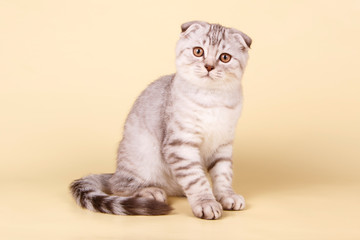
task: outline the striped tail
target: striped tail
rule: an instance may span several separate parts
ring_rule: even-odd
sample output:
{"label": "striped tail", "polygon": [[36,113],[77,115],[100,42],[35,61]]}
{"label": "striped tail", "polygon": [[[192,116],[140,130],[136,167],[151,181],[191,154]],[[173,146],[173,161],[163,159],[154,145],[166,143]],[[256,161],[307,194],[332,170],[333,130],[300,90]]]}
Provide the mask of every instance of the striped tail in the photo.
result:
{"label": "striped tail", "polygon": [[90,175],[80,179],[75,180],[71,183],[70,188],[71,192],[77,203],[79,205],[84,208],[97,212],[120,215],[166,215],[173,209],[165,203],[157,201],[153,199],[132,197],[127,197],[113,196],[106,193],[109,192],[108,187],[108,180],[111,178],[112,174],[100,174],[98,175]]}

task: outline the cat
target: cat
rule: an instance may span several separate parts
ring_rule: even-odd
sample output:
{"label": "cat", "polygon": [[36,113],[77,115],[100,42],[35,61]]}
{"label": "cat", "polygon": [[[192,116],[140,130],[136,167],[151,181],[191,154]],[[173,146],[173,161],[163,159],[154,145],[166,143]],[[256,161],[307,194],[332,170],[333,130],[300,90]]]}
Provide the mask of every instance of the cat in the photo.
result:
{"label": "cat", "polygon": [[[119,145],[116,171],[112,174],[91,175],[73,181],[70,187],[73,196],[81,207],[98,212],[122,215],[161,215],[169,213],[172,209],[167,203],[167,196],[186,196],[195,216],[204,219],[219,219],[223,210],[240,210],[245,208],[244,198],[232,190],[232,147],[236,125],[242,109],[242,89],[241,80],[248,58],[248,54],[252,41],[250,37],[238,30],[200,21],[193,21],[182,24],[180,36],[176,46],[176,74],[162,77],[151,84],[143,91],[134,104],[126,120],[122,139]],[[206,174],[207,170],[213,183],[212,188]]]}

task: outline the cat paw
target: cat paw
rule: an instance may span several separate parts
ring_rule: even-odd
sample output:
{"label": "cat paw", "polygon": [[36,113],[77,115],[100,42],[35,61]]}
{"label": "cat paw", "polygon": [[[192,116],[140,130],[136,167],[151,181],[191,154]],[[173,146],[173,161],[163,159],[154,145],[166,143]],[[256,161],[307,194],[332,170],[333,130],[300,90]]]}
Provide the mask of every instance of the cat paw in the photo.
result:
{"label": "cat paw", "polygon": [[245,200],[243,196],[239,195],[234,193],[234,194],[217,197],[218,201],[219,202],[220,202],[224,210],[241,210],[245,208]]}
{"label": "cat paw", "polygon": [[222,214],[222,206],[217,201],[213,200],[204,200],[194,206],[192,208],[193,213],[196,217],[209,220],[212,220],[220,218]]}
{"label": "cat paw", "polygon": [[135,194],[135,197],[149,198],[157,201],[166,203],[167,202],[167,198],[166,194],[164,190],[156,187],[149,187],[141,189]]}

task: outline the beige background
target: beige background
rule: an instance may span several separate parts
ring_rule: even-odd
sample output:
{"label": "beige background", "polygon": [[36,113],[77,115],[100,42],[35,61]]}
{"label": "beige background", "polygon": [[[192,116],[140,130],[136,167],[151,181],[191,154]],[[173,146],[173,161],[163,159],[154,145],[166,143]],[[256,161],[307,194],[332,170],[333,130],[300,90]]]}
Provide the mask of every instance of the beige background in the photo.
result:
{"label": "beige background", "polygon": [[[359,59],[360,55],[360,1],[279,1],[213,1],[207,0],[153,1],[80,1],[0,0],[0,187],[0,239],[360,239],[360,176],[360,93]],[[113,172],[115,165],[115,152],[121,136],[123,123],[134,100],[145,87],[159,76],[174,72],[174,49],[180,30],[180,24],[196,18],[240,29],[253,38],[251,57],[244,79],[245,103],[243,114],[238,126],[235,144],[235,189],[246,197],[248,205],[244,212],[226,212],[220,221],[205,221],[194,218],[186,199],[174,198],[169,200],[175,209],[171,215],[158,217],[130,217],[105,215],[83,210],[75,205],[67,189],[70,181],[90,173]]]}

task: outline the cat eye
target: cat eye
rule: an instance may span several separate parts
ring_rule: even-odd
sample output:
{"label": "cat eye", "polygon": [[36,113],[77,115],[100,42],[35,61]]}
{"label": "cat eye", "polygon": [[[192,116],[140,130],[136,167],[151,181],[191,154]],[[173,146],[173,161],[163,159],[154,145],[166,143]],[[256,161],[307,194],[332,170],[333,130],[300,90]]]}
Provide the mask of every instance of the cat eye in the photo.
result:
{"label": "cat eye", "polygon": [[226,53],[222,53],[219,58],[222,62],[227,63],[231,60],[231,55]]}
{"label": "cat eye", "polygon": [[203,56],[204,54],[204,50],[200,47],[195,47],[194,49],[193,47],[193,52],[194,56],[199,57]]}

